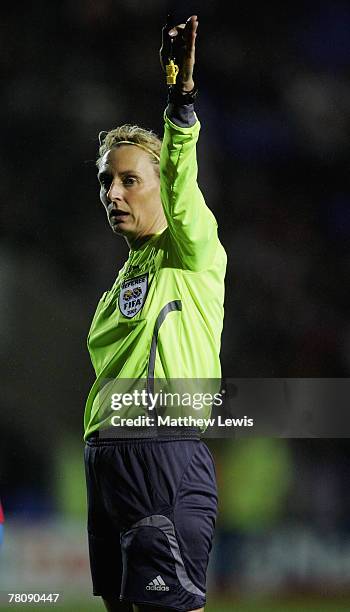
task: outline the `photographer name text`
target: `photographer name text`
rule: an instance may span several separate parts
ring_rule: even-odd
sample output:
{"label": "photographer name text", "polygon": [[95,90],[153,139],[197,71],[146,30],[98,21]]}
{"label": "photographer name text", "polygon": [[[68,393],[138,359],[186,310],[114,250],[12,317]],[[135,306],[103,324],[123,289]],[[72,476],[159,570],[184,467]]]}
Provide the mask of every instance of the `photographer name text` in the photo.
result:
{"label": "photographer name text", "polygon": [[136,417],[132,418],[121,417],[120,415],[114,415],[111,419],[111,425],[115,427],[151,427],[156,426],[179,427],[212,427],[216,426],[221,427],[254,427],[254,419],[246,416],[239,418],[224,418],[219,415],[215,418],[196,418],[190,415],[178,417],[162,416],[158,415],[156,418],[144,415],[140,415]]}

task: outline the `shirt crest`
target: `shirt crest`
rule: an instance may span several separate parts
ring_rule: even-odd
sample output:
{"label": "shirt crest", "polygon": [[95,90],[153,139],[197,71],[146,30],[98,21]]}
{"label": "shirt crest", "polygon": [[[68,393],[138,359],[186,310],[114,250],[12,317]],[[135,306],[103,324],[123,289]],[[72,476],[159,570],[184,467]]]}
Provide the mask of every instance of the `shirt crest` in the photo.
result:
{"label": "shirt crest", "polygon": [[146,298],[148,286],[148,273],[136,277],[130,278],[122,282],[118,302],[121,313],[128,318],[133,318],[142,308]]}

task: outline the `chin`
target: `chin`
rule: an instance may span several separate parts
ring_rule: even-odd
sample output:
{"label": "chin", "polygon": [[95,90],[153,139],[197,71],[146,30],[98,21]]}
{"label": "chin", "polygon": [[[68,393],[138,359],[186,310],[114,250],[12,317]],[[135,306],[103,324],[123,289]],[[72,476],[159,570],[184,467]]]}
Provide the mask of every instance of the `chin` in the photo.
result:
{"label": "chin", "polygon": [[121,232],[119,228],[115,227],[112,226],[111,228],[113,233],[119,235],[123,235],[123,233],[122,230]]}
{"label": "chin", "polygon": [[111,228],[112,230],[115,235],[124,237],[126,239],[131,238],[133,234],[125,228],[123,228],[117,225],[113,225],[115,226],[111,226]]}
{"label": "chin", "polygon": [[110,224],[110,228],[112,229],[113,233],[117,234],[118,235],[124,235],[125,232],[124,232],[122,227],[120,225],[114,224]]}

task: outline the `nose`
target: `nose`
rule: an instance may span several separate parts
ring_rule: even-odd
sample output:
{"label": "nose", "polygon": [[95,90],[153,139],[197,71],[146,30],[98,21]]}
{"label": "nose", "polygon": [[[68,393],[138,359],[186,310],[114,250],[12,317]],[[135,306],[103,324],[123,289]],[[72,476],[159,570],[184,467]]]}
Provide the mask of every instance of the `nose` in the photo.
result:
{"label": "nose", "polygon": [[111,202],[120,201],[122,200],[123,189],[121,183],[116,180],[112,181],[112,182],[106,195],[107,199]]}

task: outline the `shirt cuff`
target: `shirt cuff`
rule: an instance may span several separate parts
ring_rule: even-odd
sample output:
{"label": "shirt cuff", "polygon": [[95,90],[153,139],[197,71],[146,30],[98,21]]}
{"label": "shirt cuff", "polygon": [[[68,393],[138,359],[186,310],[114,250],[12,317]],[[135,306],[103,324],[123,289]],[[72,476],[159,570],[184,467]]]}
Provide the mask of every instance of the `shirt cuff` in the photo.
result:
{"label": "shirt cuff", "polygon": [[194,110],[194,103],[179,105],[170,102],[166,109],[166,114],[169,119],[176,125],[180,127],[192,127],[196,123],[197,119]]}

